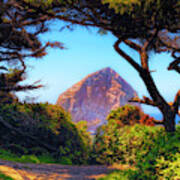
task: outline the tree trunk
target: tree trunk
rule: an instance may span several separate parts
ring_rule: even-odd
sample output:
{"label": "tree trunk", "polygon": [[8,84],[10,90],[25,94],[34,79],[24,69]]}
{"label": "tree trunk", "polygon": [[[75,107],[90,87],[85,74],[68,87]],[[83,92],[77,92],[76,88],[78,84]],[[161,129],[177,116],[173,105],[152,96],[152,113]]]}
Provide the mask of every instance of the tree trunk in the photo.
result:
{"label": "tree trunk", "polygon": [[[153,106],[155,106],[162,112],[163,116],[163,120],[161,124],[162,124],[165,126],[165,130],[168,132],[175,132],[175,119],[176,111],[174,107],[169,105],[166,101],[162,96],[157,88],[155,83],[150,73],[148,64],[148,60],[147,49],[143,49],[138,45],[134,47],[134,43],[128,43],[129,46],[140,53],[141,61],[141,66],[132,58],[128,55],[122,50],[121,50],[119,46],[122,41],[120,36],[119,38],[115,33],[114,35],[118,37],[118,40],[115,42],[114,47],[117,53],[121,56],[138,72],[146,87],[153,101]],[[151,42],[148,42],[147,47],[148,45]]]}
{"label": "tree trunk", "polygon": [[146,70],[143,70],[139,73],[143,81],[144,82],[149,93],[154,102],[157,104],[157,108],[162,112],[163,116],[163,122],[162,124],[164,125],[166,132],[175,132],[175,115],[176,115],[174,110],[165,100],[161,95],[157,88],[153,79],[150,73]]}
{"label": "tree trunk", "polygon": [[163,113],[162,112],[163,116],[164,125],[166,132],[175,132],[176,128],[175,130],[176,123],[175,125],[175,115],[176,115],[174,111],[169,108],[170,109],[166,109]]}

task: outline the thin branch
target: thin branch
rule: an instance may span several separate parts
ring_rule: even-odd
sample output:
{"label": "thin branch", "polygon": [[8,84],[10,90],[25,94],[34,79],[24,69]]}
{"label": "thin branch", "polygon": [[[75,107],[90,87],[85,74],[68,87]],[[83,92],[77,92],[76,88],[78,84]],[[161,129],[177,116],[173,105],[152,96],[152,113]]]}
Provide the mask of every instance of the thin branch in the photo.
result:
{"label": "thin branch", "polygon": [[23,54],[21,52],[21,54],[16,51],[10,52],[4,52],[0,51],[0,54],[6,55],[6,57],[0,57],[0,62],[5,61],[10,61],[16,59],[20,60],[22,64],[23,62],[22,58],[23,60],[23,58],[32,57],[41,57],[45,55],[46,53],[45,51],[47,47],[51,47],[55,48],[66,49],[63,46],[63,44],[58,42],[47,42],[44,46],[38,49],[31,53]]}
{"label": "thin branch", "polygon": [[135,97],[129,100],[128,102],[135,102],[139,103],[153,106],[157,107],[157,104],[149,98],[144,96],[143,95],[143,99],[141,99],[137,97]]}
{"label": "thin branch", "polygon": [[180,65],[179,67],[180,63],[180,57],[174,60],[174,61],[169,64],[168,69],[169,70],[174,70],[178,72],[179,74],[180,72]]}
{"label": "thin branch", "polygon": [[3,70],[8,71],[8,69],[4,66],[0,66],[0,70]]}
{"label": "thin branch", "polygon": [[149,48],[150,47],[157,36],[159,31],[157,30],[159,29],[155,29],[153,33],[152,32],[152,36],[148,39],[147,40],[144,44],[144,45],[141,49],[140,53],[141,57],[141,62],[142,68],[147,70],[148,71],[149,71],[149,67],[148,60],[149,59],[148,56],[147,52]]}
{"label": "thin branch", "polygon": [[114,44],[114,48],[119,54],[121,56],[124,58],[125,58],[125,60],[133,66],[139,73],[143,70],[139,64],[135,62],[132,58],[123,51],[121,50],[119,46],[122,41],[123,40],[118,39]]}
{"label": "thin branch", "polygon": [[130,40],[124,40],[123,42],[130,47],[135,50],[139,52],[141,51],[142,47],[134,42]]}
{"label": "thin branch", "polygon": [[173,50],[171,54],[171,56],[175,59],[179,58],[176,56],[176,52],[178,51]]}
{"label": "thin branch", "polygon": [[154,118],[153,122],[157,125],[164,125],[164,121],[162,120],[155,120]]}
{"label": "thin branch", "polygon": [[172,105],[177,115],[178,114],[179,114],[178,110],[180,106],[180,90],[179,90],[176,95],[174,100],[173,105]]}
{"label": "thin branch", "polygon": [[[86,11],[81,10],[83,9],[83,7],[79,8],[77,6],[73,6],[74,9],[86,17],[86,18],[83,19],[85,20],[79,21],[74,18],[70,18],[59,14],[62,12],[61,9],[59,10],[56,9],[61,7],[60,6],[60,4],[56,5],[50,8],[55,10],[57,11],[51,12],[47,11],[51,9],[45,9],[39,8],[39,7],[27,2],[23,1],[22,3],[30,8],[35,9],[37,12],[37,14],[46,15],[48,16],[44,19],[41,19],[41,23],[42,22],[53,19],[57,19],[61,20],[65,22],[70,22],[68,23],[79,25],[86,26],[90,26],[95,27],[102,28],[105,24],[98,22],[93,18],[93,16],[87,13],[87,9]],[[96,16],[98,15],[94,10],[92,6],[92,8],[88,7]],[[108,28],[106,23],[106,27],[103,27],[107,30],[112,31],[112,29],[109,25]],[[30,25],[31,23],[31,21],[27,22],[26,21],[26,25]],[[99,21],[103,22],[103,21],[100,16],[99,19],[100,17]],[[39,19],[38,22],[40,21]]]}
{"label": "thin branch", "polygon": [[147,51],[152,44],[154,40],[158,35],[159,30],[157,29],[155,29],[153,34],[152,35],[149,39],[149,40],[146,41],[143,47],[143,50],[146,51]]}
{"label": "thin branch", "polygon": [[24,86],[18,85],[16,86],[10,86],[4,87],[0,87],[0,91],[6,91],[4,92],[14,91],[19,92],[17,91],[22,91],[31,90],[38,89],[43,87],[43,85],[28,85]]}

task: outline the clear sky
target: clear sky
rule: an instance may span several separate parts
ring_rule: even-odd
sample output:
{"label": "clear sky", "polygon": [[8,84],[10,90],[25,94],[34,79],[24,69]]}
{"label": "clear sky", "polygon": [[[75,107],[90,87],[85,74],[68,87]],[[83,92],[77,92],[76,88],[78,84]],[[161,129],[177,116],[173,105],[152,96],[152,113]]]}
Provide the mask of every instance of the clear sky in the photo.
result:
{"label": "clear sky", "polygon": [[[26,96],[35,97],[37,102],[44,102],[55,103],[60,93],[61,93],[83,78],[90,73],[91,73],[106,67],[110,67],[120,74],[137,92],[140,97],[144,96],[149,96],[144,85],[137,72],[121,57],[117,54],[113,48],[113,45],[116,39],[109,33],[103,36],[98,34],[96,29],[87,29],[83,27],[76,26],[73,31],[67,30],[59,31],[61,23],[57,23],[52,26],[52,31],[41,37],[42,41],[50,40],[63,42],[66,49],[65,50],[53,49],[48,50],[48,55],[42,59],[36,60],[29,60],[28,63],[29,67],[27,77],[28,78],[26,82],[30,83],[39,80],[46,86],[41,89],[25,93],[18,93],[22,100]],[[180,76],[175,72],[171,71],[167,71],[168,64],[172,60],[169,54],[165,53],[159,55],[151,54],[150,59],[150,69],[157,71],[152,73],[154,79],[160,91],[167,101],[172,101],[176,93],[180,87]],[[123,45],[126,52],[138,61],[139,59],[138,54],[137,54]],[[153,109],[146,106],[144,106],[144,110],[149,113],[156,112],[154,108]]]}

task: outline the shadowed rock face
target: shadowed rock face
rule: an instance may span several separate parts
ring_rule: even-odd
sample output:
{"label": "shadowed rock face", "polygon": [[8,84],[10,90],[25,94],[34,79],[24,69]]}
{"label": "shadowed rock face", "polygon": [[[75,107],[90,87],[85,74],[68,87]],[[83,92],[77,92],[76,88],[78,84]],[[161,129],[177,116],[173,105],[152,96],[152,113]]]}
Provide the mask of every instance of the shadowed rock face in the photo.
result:
{"label": "shadowed rock face", "polygon": [[88,129],[93,131],[100,125],[106,123],[106,116],[109,114],[110,110],[126,104],[128,100],[137,95],[131,86],[113,70],[110,68],[105,68],[101,70],[91,74],[86,77],[74,85],[66,91],[60,95],[57,101],[57,104],[62,106],[63,108],[71,113],[73,121],[77,122],[81,120],[86,120],[88,123]]}

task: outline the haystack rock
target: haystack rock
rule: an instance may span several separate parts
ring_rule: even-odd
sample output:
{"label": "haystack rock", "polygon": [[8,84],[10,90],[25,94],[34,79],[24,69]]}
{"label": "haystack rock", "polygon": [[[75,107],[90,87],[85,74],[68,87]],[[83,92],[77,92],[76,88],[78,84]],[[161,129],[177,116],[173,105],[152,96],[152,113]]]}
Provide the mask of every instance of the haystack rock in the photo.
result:
{"label": "haystack rock", "polygon": [[106,123],[106,118],[111,110],[124,105],[133,97],[137,96],[135,91],[120,75],[110,68],[105,68],[89,75],[74,85],[66,91],[60,95],[57,101],[57,105],[61,105],[63,108],[71,113],[73,121],[76,122],[83,120],[87,121],[89,131],[93,131],[99,126]]}

